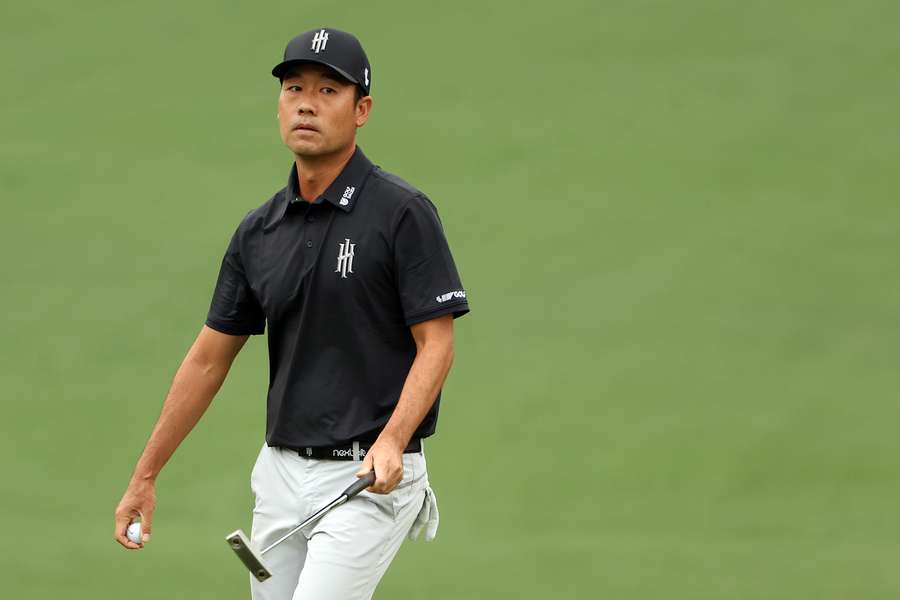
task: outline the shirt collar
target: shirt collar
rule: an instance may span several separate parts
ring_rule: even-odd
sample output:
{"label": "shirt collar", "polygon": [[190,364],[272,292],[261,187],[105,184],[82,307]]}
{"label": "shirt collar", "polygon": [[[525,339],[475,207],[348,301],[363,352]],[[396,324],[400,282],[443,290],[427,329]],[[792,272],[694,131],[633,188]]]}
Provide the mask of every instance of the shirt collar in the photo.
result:
{"label": "shirt collar", "polygon": [[[340,173],[329,186],[313,203],[318,204],[325,200],[346,212],[350,212],[357,202],[366,179],[374,165],[365,155],[357,144],[353,154]],[[284,219],[288,205],[292,202],[306,202],[300,195],[296,165],[292,163],[286,187],[283,194],[276,196],[271,216],[265,226],[267,230],[275,227]]]}

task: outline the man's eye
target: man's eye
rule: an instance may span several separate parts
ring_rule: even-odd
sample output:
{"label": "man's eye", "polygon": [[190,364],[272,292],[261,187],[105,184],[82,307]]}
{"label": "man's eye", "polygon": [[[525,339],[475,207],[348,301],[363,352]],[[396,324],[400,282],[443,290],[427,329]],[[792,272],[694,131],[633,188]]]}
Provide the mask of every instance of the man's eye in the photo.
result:
{"label": "man's eye", "polygon": [[332,93],[336,91],[332,88],[328,87],[324,87],[323,90],[327,91],[327,93]]}
{"label": "man's eye", "polygon": [[300,86],[296,85],[292,85],[287,88],[290,91],[298,91],[300,90]]}

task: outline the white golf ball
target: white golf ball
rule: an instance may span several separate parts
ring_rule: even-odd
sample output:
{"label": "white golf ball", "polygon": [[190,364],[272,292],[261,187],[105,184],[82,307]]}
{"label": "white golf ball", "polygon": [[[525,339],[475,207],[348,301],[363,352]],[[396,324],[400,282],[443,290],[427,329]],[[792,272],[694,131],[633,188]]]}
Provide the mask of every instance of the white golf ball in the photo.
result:
{"label": "white golf ball", "polygon": [[136,544],[142,544],[141,522],[133,522],[128,526],[126,534],[129,540]]}

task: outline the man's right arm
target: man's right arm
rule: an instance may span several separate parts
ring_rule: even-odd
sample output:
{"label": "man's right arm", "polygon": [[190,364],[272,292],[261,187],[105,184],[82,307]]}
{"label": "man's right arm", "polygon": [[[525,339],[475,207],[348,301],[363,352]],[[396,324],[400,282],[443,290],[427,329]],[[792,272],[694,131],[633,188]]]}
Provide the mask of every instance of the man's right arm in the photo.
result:
{"label": "man's right arm", "polygon": [[219,332],[204,325],[178,370],[163,405],[161,413],[143,452],[137,463],[126,491],[116,510],[114,539],[127,548],[136,549],[143,547],[127,539],[125,532],[130,522],[140,516],[144,541],[148,540],[151,529],[152,516],[155,509],[155,482],[158,475],[175,450],[193,428],[205,412],[224,380],[234,359],[248,339],[248,335],[230,335]]}

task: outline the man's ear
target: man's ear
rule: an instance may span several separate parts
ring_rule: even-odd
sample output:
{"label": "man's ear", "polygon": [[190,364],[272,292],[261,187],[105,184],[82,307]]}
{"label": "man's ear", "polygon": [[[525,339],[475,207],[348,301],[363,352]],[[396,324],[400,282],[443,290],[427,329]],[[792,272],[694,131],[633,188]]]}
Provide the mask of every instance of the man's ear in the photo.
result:
{"label": "man's ear", "polygon": [[355,117],[356,125],[358,128],[363,126],[367,121],[372,108],[373,100],[371,96],[363,96],[357,103],[355,109]]}

